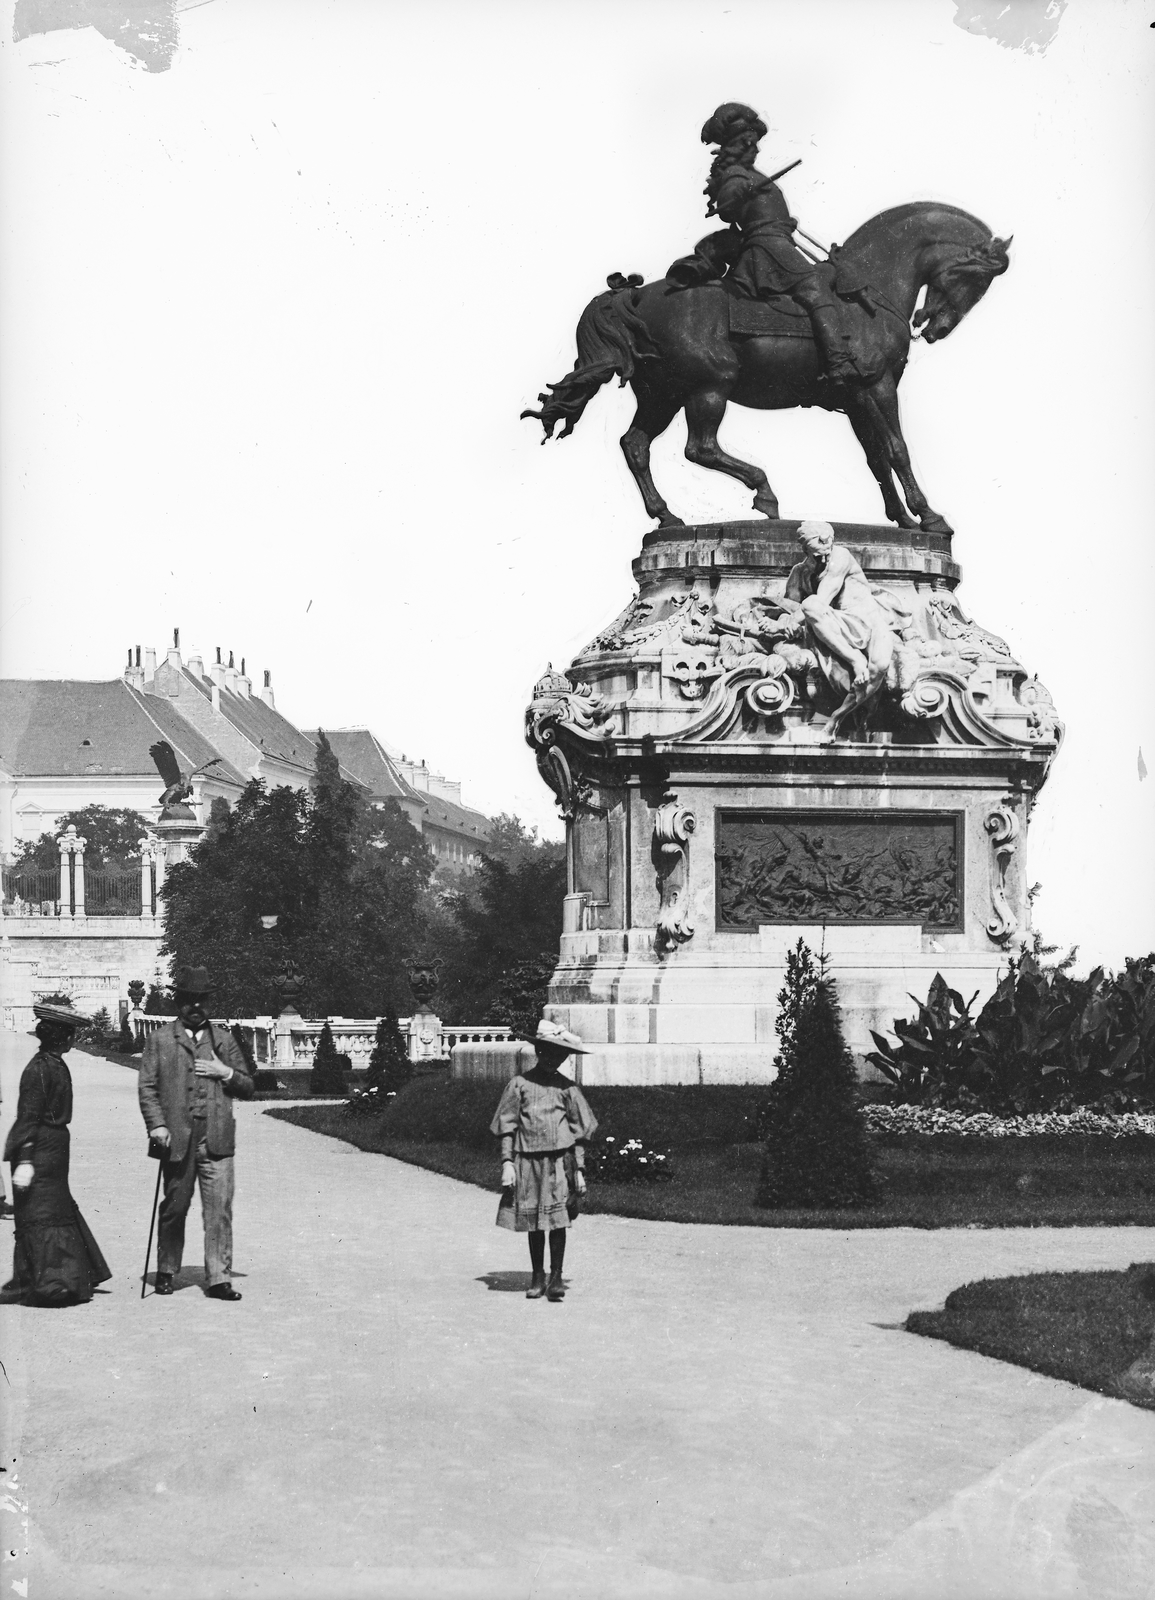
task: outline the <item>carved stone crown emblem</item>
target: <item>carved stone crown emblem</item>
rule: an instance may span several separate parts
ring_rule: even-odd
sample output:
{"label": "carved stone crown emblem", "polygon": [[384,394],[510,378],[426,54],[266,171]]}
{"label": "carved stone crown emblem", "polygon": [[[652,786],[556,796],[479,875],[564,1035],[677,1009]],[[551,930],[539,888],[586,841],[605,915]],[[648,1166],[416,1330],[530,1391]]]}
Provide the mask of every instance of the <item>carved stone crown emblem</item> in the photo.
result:
{"label": "carved stone crown emblem", "polygon": [[534,700],[543,700],[572,694],[574,685],[566,675],[553,669],[550,662],[545,672],[535,683],[533,694]]}

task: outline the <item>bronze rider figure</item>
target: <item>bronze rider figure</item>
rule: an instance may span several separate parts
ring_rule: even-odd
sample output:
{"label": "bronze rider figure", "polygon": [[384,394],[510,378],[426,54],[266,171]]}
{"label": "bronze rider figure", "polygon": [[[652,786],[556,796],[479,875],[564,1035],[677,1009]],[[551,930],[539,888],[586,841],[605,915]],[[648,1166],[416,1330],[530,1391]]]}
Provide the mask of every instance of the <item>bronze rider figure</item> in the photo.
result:
{"label": "bronze rider figure", "polygon": [[[776,181],[756,170],[754,163],[767,126],[751,108],[736,102],[721,105],[702,127],[701,142],[717,146],[705,191],[709,201],[706,215],[716,215],[730,227],[709,234],[696,245],[694,253],[673,263],[666,277],[681,289],[726,277],[732,293],[761,301],[787,296],[807,310],[828,380],[852,383],[859,375],[846,347],[834,286],[837,269],[833,262],[813,264],[793,242],[796,222]],[[839,290],[848,297],[860,298],[865,286],[839,282]]]}

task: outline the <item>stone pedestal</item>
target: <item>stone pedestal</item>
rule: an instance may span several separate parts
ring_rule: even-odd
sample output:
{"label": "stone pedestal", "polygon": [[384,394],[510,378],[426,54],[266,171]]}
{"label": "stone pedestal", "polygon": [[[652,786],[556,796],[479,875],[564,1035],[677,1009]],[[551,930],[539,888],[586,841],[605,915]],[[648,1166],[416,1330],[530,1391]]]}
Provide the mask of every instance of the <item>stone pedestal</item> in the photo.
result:
{"label": "stone pedestal", "polygon": [[303,1019],[295,1008],[287,1007],[276,1018],[275,1027],[274,1067],[277,1072],[294,1070],[296,1063],[292,1032],[303,1029]]}
{"label": "stone pedestal", "polygon": [[179,863],[188,859],[192,846],[199,842],[206,830],[189,807],[180,802],[165,807],[156,823],[152,824],[152,831],[163,847],[163,870],[166,872]]}
{"label": "stone pedestal", "polygon": [[967,617],[954,593],[960,576],[946,535],[859,525],[835,525],[835,539],[856,557],[894,633],[887,683],[853,718],[830,723],[841,694],[808,634],[784,645],[765,624],[801,552],[795,523],[761,521],[659,531],[647,537],[633,568],[640,592],[630,608],[562,673],[547,672],[527,713],[527,737],[567,821],[568,886],[559,964],[550,989],[549,1015],[597,1047],[579,1066],[585,1083],[768,1082],[776,1047],[774,1022],[786,951],[799,937],[831,958],[850,1044],[860,1057],[896,1015],[909,1015],[937,970],[966,995],[987,996],[1028,925],[1027,817],[1062,736],[1049,696],[1003,640]]}
{"label": "stone pedestal", "polygon": [[410,1018],[407,1042],[409,1060],[415,1063],[441,1060],[442,1056],[442,1020],[429,1010],[419,1009]]}

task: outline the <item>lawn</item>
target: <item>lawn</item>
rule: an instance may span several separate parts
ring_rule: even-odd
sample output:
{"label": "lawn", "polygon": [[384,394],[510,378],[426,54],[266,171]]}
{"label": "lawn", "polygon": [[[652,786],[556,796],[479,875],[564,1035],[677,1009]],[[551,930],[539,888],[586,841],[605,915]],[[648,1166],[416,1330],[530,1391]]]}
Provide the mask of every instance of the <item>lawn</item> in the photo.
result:
{"label": "lawn", "polygon": [[1137,1399],[1119,1383],[1127,1368],[1146,1351],[1155,1326],[1155,1266],[1136,1265],[1125,1271],[1048,1273],[974,1282],[951,1292],[942,1311],[914,1312],[907,1319],[908,1330],[1082,1386],[1102,1394],[1128,1399],[1154,1409],[1155,1400]]}
{"label": "lawn", "polygon": [[[825,1228],[1035,1226],[1155,1224],[1155,1143],[1146,1137],[1058,1136],[1018,1139],[912,1135],[872,1136],[882,1197],[878,1204],[851,1210],[764,1210],[753,1205],[762,1152],[751,1136],[754,1117],[765,1092],[759,1088],[588,1089],[587,1096],[600,1123],[598,1137],[639,1138],[652,1148],[671,1151],[672,1179],[651,1185],[591,1181],[585,1210],[661,1220],[780,1227]],[[439,1078],[411,1084],[383,1116],[352,1117],[337,1104],[268,1108],[267,1115],[497,1192],[497,1148],[487,1129],[501,1086]]]}

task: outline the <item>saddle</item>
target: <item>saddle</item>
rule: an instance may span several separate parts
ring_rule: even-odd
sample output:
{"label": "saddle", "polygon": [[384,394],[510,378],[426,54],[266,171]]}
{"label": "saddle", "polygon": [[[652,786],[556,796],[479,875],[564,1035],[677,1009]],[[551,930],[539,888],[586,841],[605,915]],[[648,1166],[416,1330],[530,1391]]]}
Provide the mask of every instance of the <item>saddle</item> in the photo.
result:
{"label": "saddle", "polygon": [[813,339],[811,317],[804,307],[784,295],[768,300],[755,300],[736,294],[723,278],[721,286],[727,291],[730,332],[734,335],[788,337]]}
{"label": "saddle", "polygon": [[[805,307],[785,296],[756,300],[736,294],[723,278],[720,286],[726,290],[730,332],[732,336],[814,339],[811,317]],[[845,346],[862,383],[873,381],[883,369],[884,363],[876,336],[872,338],[872,326],[876,315],[846,293],[835,293],[835,306]]]}

